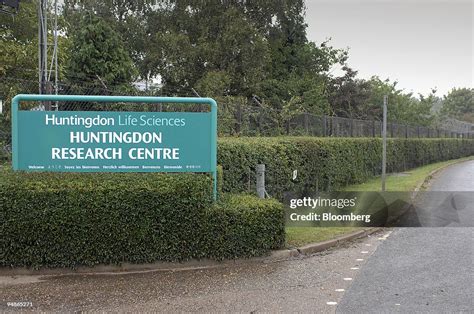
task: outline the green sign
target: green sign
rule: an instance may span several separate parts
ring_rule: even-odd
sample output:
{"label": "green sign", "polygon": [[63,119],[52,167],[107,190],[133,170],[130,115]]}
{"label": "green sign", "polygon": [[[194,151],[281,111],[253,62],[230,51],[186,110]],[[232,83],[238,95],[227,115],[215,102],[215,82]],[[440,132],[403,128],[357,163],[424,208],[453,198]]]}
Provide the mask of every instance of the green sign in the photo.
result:
{"label": "green sign", "polygon": [[[214,186],[216,177],[216,116],[217,106],[214,100],[206,98],[91,96],[35,95],[17,95],[12,102],[13,170],[40,171],[88,172],[211,172],[214,176]],[[83,111],[18,111],[19,101],[80,101],[109,102],[192,103],[210,104],[211,112],[115,112]]]}

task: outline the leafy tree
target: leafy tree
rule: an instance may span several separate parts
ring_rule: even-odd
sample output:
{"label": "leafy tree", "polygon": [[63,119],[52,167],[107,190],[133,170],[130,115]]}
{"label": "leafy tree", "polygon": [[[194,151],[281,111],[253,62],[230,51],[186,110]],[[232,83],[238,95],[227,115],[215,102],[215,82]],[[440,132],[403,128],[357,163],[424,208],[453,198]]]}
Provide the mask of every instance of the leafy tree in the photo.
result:
{"label": "leafy tree", "polygon": [[[126,40],[125,48],[135,64],[141,77],[145,79],[149,77],[149,71],[146,63],[144,63],[144,51],[147,45],[146,26],[146,14],[152,7],[152,5],[156,5],[156,1],[152,0],[105,0],[101,1],[95,0],[65,0],[62,11],[65,19],[68,25],[68,29],[73,30],[81,23],[81,19],[86,15],[94,15],[103,19],[117,32]],[[167,1],[160,1],[159,3],[163,4]]]}
{"label": "leafy tree", "polygon": [[370,110],[366,106],[369,101],[370,95],[370,84],[368,81],[356,78],[357,72],[345,65],[342,69],[346,72],[342,77],[336,77],[331,79],[328,87],[329,99],[332,110],[335,115],[345,117],[366,119],[373,118],[377,113]]}
{"label": "leafy tree", "polygon": [[251,96],[255,91],[255,87],[266,75],[264,68],[267,62],[268,54],[268,45],[253,23],[246,17],[244,13],[235,7],[204,5],[197,1],[195,6],[182,6],[178,1],[175,6],[150,13],[148,24],[150,37],[145,59],[148,66],[152,68],[152,75],[160,75],[167,91],[183,94],[190,92],[191,88],[197,88],[203,85],[209,78],[207,73],[219,73],[231,79],[225,94]]}
{"label": "leafy tree", "polygon": [[369,80],[370,88],[370,95],[369,100],[364,107],[374,118],[382,120],[382,110],[383,96],[388,95],[388,113],[387,117],[390,122],[405,123],[403,124],[430,126],[434,120],[434,116],[431,110],[432,106],[437,100],[434,91],[426,97],[420,94],[420,99],[415,98],[412,93],[406,93],[402,90],[397,88],[397,81],[392,82],[388,79],[382,80],[378,77],[374,76]]}
{"label": "leafy tree", "polygon": [[83,16],[79,26],[69,32],[71,36],[71,48],[68,54],[68,61],[66,67],[66,77],[73,82],[88,82],[96,86],[110,85],[117,86],[129,86],[136,76],[136,70],[119,34],[112,29],[105,20],[91,15]]}
{"label": "leafy tree", "polygon": [[37,28],[36,21],[37,15],[34,1],[25,1],[21,3],[21,9],[17,15],[13,17],[8,15],[0,14],[0,76],[4,76],[20,78],[34,78],[37,74],[37,48]]}
{"label": "leafy tree", "polygon": [[442,116],[446,116],[462,120],[469,122],[474,123],[474,102],[473,98],[474,92],[474,88],[453,88],[444,98],[443,106],[440,112]]}

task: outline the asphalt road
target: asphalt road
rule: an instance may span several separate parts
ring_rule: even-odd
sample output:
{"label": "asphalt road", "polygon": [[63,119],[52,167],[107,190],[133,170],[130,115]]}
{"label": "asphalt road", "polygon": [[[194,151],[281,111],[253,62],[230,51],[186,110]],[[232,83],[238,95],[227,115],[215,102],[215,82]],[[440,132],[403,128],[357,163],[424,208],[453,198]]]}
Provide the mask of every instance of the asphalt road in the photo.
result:
{"label": "asphalt road", "polygon": [[473,218],[474,210],[474,202],[463,202],[474,197],[474,160],[446,168],[434,178],[428,192],[423,199],[434,200],[438,194],[442,196],[437,201],[446,198],[447,193],[440,193],[446,191],[456,192],[454,203],[463,203],[461,207],[450,201],[445,209],[449,212],[457,211],[459,217],[458,221],[452,220],[444,228],[403,228],[395,230],[370,258],[338,305],[337,312],[342,313],[468,313],[472,313],[474,308],[474,227],[461,227]]}
{"label": "asphalt road", "polygon": [[[138,312],[148,311],[170,313],[179,312],[250,312],[357,313],[429,312],[434,313],[472,312],[474,295],[473,248],[474,228],[458,227],[416,228],[387,229],[364,239],[354,241],[313,256],[268,262],[253,262],[203,269],[190,269],[175,271],[153,271],[123,274],[0,277],[0,311],[34,311],[73,312],[77,311]],[[449,167],[434,179],[432,189],[472,190],[474,186],[474,161]],[[31,307],[15,307],[7,302],[31,302]],[[468,207],[454,206],[462,215],[469,216]]]}

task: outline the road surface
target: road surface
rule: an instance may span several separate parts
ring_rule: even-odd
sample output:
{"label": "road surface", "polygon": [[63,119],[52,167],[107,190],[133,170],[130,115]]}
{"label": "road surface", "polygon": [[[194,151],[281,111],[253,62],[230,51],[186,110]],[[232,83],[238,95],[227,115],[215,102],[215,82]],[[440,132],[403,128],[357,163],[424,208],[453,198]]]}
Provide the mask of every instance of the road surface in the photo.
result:
{"label": "road surface", "polygon": [[[461,312],[473,311],[473,228],[455,227],[440,228],[407,228],[387,229],[371,236],[312,256],[268,262],[248,262],[240,264],[204,269],[192,269],[176,271],[151,271],[139,273],[122,274],[0,277],[0,311],[117,311],[134,312],[138,311],[171,312],[299,312],[326,313]],[[432,185],[432,189],[472,190],[474,186],[474,161],[450,167],[438,175]],[[32,307],[18,308],[7,302],[31,302]]]}
{"label": "road surface", "polygon": [[445,191],[457,192],[457,199],[470,199],[471,202],[453,209],[450,201],[445,209],[451,212],[455,210],[459,217],[458,221],[451,221],[445,228],[406,228],[396,229],[371,257],[349,289],[344,295],[336,311],[340,313],[374,313],[389,312],[412,313],[472,313],[474,306],[474,227],[458,227],[471,224],[474,213],[474,160],[450,166],[435,177],[425,198],[432,200],[446,197]]}

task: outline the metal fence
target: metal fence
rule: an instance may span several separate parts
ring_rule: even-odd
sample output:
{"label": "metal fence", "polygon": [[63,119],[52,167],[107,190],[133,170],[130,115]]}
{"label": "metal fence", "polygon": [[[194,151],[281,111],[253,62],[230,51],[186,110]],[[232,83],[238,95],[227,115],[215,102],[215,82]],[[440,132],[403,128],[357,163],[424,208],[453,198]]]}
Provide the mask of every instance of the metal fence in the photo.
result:
{"label": "metal fence", "polygon": [[[244,97],[223,97],[217,99],[219,105],[218,116],[218,128],[219,136],[304,136],[327,137],[380,137],[382,129],[381,121],[373,120],[363,120],[306,113],[288,114],[279,109],[264,106],[248,100]],[[137,104],[123,103],[105,104],[73,102],[29,102],[21,104],[21,110],[46,110],[75,111],[79,110],[88,111],[182,111],[203,111],[203,106],[178,107],[172,104]],[[184,94],[166,90],[141,86],[107,86],[102,82],[69,82],[58,84],[58,94],[114,95],[151,96],[196,96],[193,91]],[[387,126],[387,136],[394,138],[474,138],[474,132],[457,132],[443,128],[432,128],[389,122]],[[4,100],[3,108],[9,108],[11,98],[15,95],[21,93],[31,94],[38,92],[38,82],[31,80],[15,79],[2,77],[0,81],[0,98]],[[10,156],[11,144],[8,112],[0,116],[0,159]]]}
{"label": "metal fence", "polygon": [[[233,106],[225,102],[219,102],[219,133],[224,136],[228,135],[251,136],[305,136],[328,137],[381,137],[382,131],[382,122],[377,120],[364,120],[333,116],[321,115],[316,115],[308,113],[300,113],[285,117],[280,110],[251,106],[243,107],[233,101]],[[400,123],[388,122],[387,127],[387,136],[394,138],[474,138],[474,132],[457,132],[448,129],[411,125]]]}

